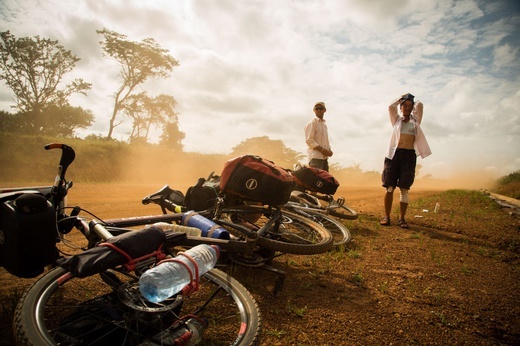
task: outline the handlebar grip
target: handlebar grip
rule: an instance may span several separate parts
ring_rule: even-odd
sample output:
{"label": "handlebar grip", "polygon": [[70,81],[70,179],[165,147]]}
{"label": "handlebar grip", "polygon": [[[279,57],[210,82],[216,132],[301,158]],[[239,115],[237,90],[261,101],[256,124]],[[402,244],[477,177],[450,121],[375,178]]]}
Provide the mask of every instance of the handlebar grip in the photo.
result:
{"label": "handlebar grip", "polygon": [[52,143],[48,144],[44,146],[45,150],[56,149],[61,149],[63,144],[57,143]]}

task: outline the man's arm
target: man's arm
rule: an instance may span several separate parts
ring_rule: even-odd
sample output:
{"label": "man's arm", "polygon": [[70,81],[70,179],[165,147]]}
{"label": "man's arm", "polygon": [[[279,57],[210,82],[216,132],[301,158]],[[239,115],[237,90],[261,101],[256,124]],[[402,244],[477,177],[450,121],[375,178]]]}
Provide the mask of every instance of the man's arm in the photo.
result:
{"label": "man's arm", "polygon": [[314,122],[309,122],[305,127],[305,138],[307,146],[312,149],[316,148],[316,147],[320,145],[316,142],[314,138],[315,128]]}

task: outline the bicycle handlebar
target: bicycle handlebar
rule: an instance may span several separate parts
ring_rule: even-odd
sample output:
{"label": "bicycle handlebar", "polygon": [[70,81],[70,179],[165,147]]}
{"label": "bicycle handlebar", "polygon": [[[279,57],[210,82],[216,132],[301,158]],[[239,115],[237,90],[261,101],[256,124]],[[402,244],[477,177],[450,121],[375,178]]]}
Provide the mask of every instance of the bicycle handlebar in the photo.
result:
{"label": "bicycle handlebar", "polygon": [[[59,164],[58,171],[57,180],[63,181],[65,179],[65,175],[66,171],[70,164],[74,161],[75,157],[75,151],[69,146],[64,144],[58,143],[52,143],[44,146],[45,150],[56,149],[62,149],[62,152]],[[55,184],[56,187],[56,181]]]}
{"label": "bicycle handlebar", "polygon": [[166,213],[166,209],[175,213],[183,211],[183,206],[175,203],[168,198],[173,191],[168,185],[164,185],[160,190],[152,194],[147,196],[142,199],[142,204],[147,205],[151,203],[158,204],[162,209],[164,214]]}

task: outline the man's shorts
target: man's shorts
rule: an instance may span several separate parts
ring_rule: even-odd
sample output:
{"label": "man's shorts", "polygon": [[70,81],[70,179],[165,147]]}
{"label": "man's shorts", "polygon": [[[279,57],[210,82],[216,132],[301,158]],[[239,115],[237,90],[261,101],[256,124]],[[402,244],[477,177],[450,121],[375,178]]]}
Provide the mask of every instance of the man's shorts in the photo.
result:
{"label": "man's shorts", "polygon": [[329,170],[328,160],[326,159],[318,159],[314,158],[310,160],[309,165],[311,167],[321,169],[327,171]]}
{"label": "man's shorts", "polygon": [[382,184],[384,188],[392,186],[404,189],[410,189],[414,181],[417,157],[414,150],[397,148],[393,159],[385,158],[384,165],[384,169],[382,173]]}

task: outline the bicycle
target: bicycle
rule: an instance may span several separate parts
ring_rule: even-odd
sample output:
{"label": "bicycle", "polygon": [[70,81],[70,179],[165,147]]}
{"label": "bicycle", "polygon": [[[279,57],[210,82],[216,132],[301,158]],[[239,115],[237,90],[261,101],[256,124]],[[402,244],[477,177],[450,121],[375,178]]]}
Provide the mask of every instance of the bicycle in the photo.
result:
{"label": "bicycle", "polygon": [[[198,187],[202,187],[205,182],[210,182],[213,190],[213,196],[206,206],[200,208],[197,212],[204,216],[228,227],[233,236],[242,239],[246,236],[256,235],[256,241],[258,246],[264,249],[286,253],[304,255],[318,254],[328,251],[333,245],[332,235],[325,227],[301,215],[284,210],[279,206],[261,205],[255,201],[236,196],[221,194],[217,187],[218,177],[211,173],[207,180],[203,178],[199,179]],[[186,203],[184,194],[165,185],[159,190],[143,198],[142,203],[146,205],[152,203],[159,205],[165,215],[168,211],[180,211],[184,212],[189,209]]]}
{"label": "bicycle", "polygon": [[[216,244],[224,251],[252,252],[255,247],[255,239],[227,240],[198,237],[190,237],[183,233],[165,232],[156,227],[147,227],[139,231],[128,228],[161,222],[177,222],[182,215],[178,213],[173,214],[103,220],[78,207],[67,207],[65,197],[72,186],[65,178],[65,173],[75,156],[74,150],[67,145],[54,143],[45,146],[45,150],[56,149],[62,150],[57,176],[52,187],[40,187],[12,189],[0,189],[0,201],[10,207],[16,208],[17,201],[33,200],[22,207],[32,207],[38,205],[51,208],[54,214],[54,239],[56,252],[48,257],[58,257],[59,250],[62,258],[57,261],[68,266],[57,266],[47,271],[24,292],[17,305],[14,314],[13,329],[17,343],[23,345],[77,345],[92,344],[135,345],[172,345],[182,340],[196,342],[200,336],[203,344],[258,345],[261,336],[262,318],[256,301],[243,285],[231,276],[216,268],[212,269],[194,282],[198,288],[189,294],[177,294],[160,303],[152,303],[144,299],[139,292],[138,285],[140,275],[165,257],[170,257],[183,248],[200,244]],[[131,239],[138,250],[131,256],[123,250],[112,247],[125,239]],[[46,263],[35,263],[29,274],[35,275]],[[88,213],[90,220],[78,216],[80,212]],[[86,258],[88,266],[74,265]],[[67,209],[73,209],[69,216],[65,213]]]}
{"label": "bicycle", "polygon": [[351,240],[351,236],[350,232],[344,223],[329,216],[333,216],[339,219],[346,219],[353,220],[358,218],[358,213],[353,209],[345,205],[345,199],[342,197],[334,199],[333,195],[336,193],[339,183],[329,172],[297,163],[292,169],[286,169],[293,177],[296,184],[292,190],[288,201],[283,207],[284,209],[306,217],[325,226],[332,233],[334,240],[334,246],[338,246],[343,245]]}

